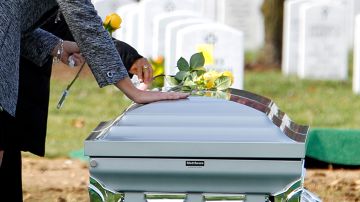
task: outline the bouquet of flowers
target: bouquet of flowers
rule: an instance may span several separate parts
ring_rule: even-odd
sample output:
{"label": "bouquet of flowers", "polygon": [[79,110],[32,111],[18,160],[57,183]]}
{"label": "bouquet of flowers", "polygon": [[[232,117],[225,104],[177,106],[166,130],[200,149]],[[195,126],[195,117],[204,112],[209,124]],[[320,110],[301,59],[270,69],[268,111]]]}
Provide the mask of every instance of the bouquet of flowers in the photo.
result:
{"label": "bouquet of flowers", "polygon": [[174,88],[172,89],[178,89],[182,91],[188,92],[209,90],[212,91],[223,91],[228,89],[233,83],[234,79],[233,74],[229,71],[220,72],[213,70],[207,71],[204,67],[205,60],[203,54],[200,52],[192,55],[189,62],[182,57],[177,61],[177,65],[178,71],[175,76],[167,76],[166,79],[169,84]]}

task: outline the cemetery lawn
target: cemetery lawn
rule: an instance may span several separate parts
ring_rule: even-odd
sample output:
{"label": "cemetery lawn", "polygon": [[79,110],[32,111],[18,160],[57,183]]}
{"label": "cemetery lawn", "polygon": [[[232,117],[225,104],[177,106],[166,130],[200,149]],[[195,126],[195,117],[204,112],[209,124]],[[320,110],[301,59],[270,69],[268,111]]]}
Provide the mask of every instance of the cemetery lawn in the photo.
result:
{"label": "cemetery lawn", "polygon": [[[359,128],[360,116],[360,97],[353,94],[351,88],[351,81],[317,81],[301,80],[296,77],[284,77],[279,70],[271,70],[267,71],[247,71],[245,74],[245,89],[252,92],[265,96],[274,100],[276,104],[296,122],[309,125],[313,128],[346,128],[355,129]],[[72,151],[81,149],[85,139],[94,128],[102,121],[106,121],[111,120],[119,115],[131,102],[127,99],[115,87],[111,86],[100,89],[91,74],[84,72],[78,81],[75,82],[61,110],[55,109],[61,93],[74,76],[75,72],[67,76],[53,76],[51,83],[51,92],[48,123],[48,132],[46,144],[46,157],[65,157]]]}

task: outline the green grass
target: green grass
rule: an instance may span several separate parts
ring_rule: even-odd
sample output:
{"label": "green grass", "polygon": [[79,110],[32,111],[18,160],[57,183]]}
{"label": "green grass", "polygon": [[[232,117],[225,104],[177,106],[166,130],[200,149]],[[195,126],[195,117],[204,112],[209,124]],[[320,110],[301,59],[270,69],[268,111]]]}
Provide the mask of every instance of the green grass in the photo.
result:
{"label": "green grass", "polygon": [[57,102],[62,92],[70,81],[70,79],[59,80],[54,78],[51,83],[51,91],[48,122],[48,132],[46,144],[46,156],[51,157],[66,156],[69,152],[83,147],[84,140],[95,127],[102,121],[107,121],[115,118],[131,103],[128,99],[124,97],[122,93],[113,86],[110,86],[100,89],[97,85],[94,78],[91,77],[81,78],[73,85],[69,95],[65,101],[64,106],[60,110],[56,109]]}
{"label": "green grass", "polygon": [[[268,71],[264,72],[246,72],[245,77],[245,89],[252,92],[265,96],[274,100],[276,104],[296,122],[314,127],[339,128],[359,128],[360,118],[360,97],[353,94],[351,90],[351,81],[342,82],[334,81],[317,81],[301,80],[296,77],[283,77],[279,71]],[[48,131],[46,147],[46,157],[52,157],[67,156],[70,151],[76,150],[82,148],[84,140],[99,122],[110,120],[118,116],[127,107],[130,102],[114,87],[110,86],[100,89],[92,77],[85,77],[79,79],[72,87],[70,94],[61,110],[56,109],[57,102],[62,91],[71,79],[52,79],[51,88],[51,97],[49,111]]]}
{"label": "green grass", "polygon": [[274,100],[276,104],[296,122],[314,127],[341,128],[358,128],[360,120],[360,111],[358,110],[360,106],[360,97],[352,93],[352,87],[351,80],[345,81],[323,81],[301,80],[294,76],[290,77],[283,77],[279,71],[262,72],[262,73],[254,72],[246,72],[245,77],[245,89],[270,98]]}

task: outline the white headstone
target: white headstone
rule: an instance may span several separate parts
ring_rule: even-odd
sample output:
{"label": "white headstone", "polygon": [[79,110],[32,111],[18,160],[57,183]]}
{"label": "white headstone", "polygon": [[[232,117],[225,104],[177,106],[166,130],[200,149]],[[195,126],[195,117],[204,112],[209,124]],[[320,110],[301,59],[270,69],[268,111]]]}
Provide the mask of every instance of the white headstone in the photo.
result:
{"label": "white headstone", "polygon": [[136,2],[133,0],[92,0],[93,4],[98,13],[98,14],[104,21],[105,17],[111,13],[115,13],[118,8],[127,4]]}
{"label": "white headstone", "polygon": [[205,55],[205,60],[209,56],[210,61],[206,61],[205,68],[209,69],[213,69],[217,71],[223,71],[228,70],[232,72],[234,76],[234,81],[233,88],[241,89],[243,88],[244,60],[243,33],[226,25],[214,23],[206,23],[204,24],[198,24],[189,26],[178,31],[176,42],[176,58],[185,57],[183,58],[189,59],[191,55],[203,49],[207,49]]}
{"label": "white headstone", "polygon": [[179,10],[185,10],[197,12],[202,12],[203,4],[203,0],[148,0],[144,0],[139,3],[140,4],[139,21],[138,25],[139,27],[139,50],[143,53],[145,57],[151,56],[152,49],[151,45],[153,36],[152,29],[153,28],[152,19],[157,15],[162,13],[171,12]]}
{"label": "white headstone", "polygon": [[263,16],[261,12],[261,6],[264,0],[217,0],[218,4],[218,8],[217,13],[218,17],[218,21],[234,28],[240,30],[244,32],[245,50],[255,50],[260,48],[264,43],[264,27]]}
{"label": "white headstone", "polygon": [[284,11],[283,36],[282,60],[282,72],[286,75],[297,74],[299,67],[298,65],[299,55],[298,51],[299,47],[299,24],[300,12],[299,14],[301,4],[311,1],[312,0],[285,0]]}
{"label": "white headstone", "polygon": [[126,38],[128,34],[128,33],[134,26],[134,25],[131,18],[130,20],[131,14],[129,14],[138,8],[138,3],[131,3],[133,4],[128,4],[117,9],[116,12],[122,19],[121,28],[113,33],[114,38],[115,38],[122,41],[130,41]]}
{"label": "white headstone", "polygon": [[355,12],[354,10],[354,14],[356,17],[359,13],[360,15],[360,1],[356,0],[354,6],[354,8]]}
{"label": "white headstone", "polygon": [[178,31],[186,27],[191,25],[204,23],[211,22],[207,19],[203,18],[190,18],[192,19],[179,20],[171,23],[166,27],[165,36],[165,53],[164,58],[165,64],[164,62],[165,70],[165,74],[169,75],[173,75],[177,72],[174,69],[176,66],[177,61],[175,53],[176,45],[176,38]]}
{"label": "white headstone", "polygon": [[158,57],[159,56],[164,56],[165,42],[164,38],[165,36],[165,30],[168,24],[177,20],[185,19],[189,18],[200,17],[200,13],[196,13],[191,11],[174,11],[176,12],[167,13],[163,13],[155,16],[153,20],[153,31],[152,46],[153,50],[152,53],[154,58]]}
{"label": "white headstone", "polygon": [[[126,16],[127,17],[122,24],[122,27],[126,27],[126,32],[124,35],[124,41],[126,42],[133,47],[138,50],[139,48],[139,29],[138,25],[139,21],[139,7],[134,7],[134,9],[129,11]],[[140,51],[139,52],[140,54],[144,54]]]}
{"label": "white headstone", "polygon": [[203,13],[204,17],[208,18],[214,21],[218,20],[217,19],[217,1],[219,0],[205,0],[204,3]]}
{"label": "white headstone", "polygon": [[346,9],[338,4],[331,4],[327,2],[318,2],[316,3],[307,3],[301,6],[300,11],[300,23],[299,70],[299,76],[302,78],[332,80],[343,80],[347,79],[347,49],[346,16]]}
{"label": "white headstone", "polygon": [[354,58],[353,67],[353,92],[357,94],[360,94],[360,15],[357,15],[355,22],[355,29],[354,36],[355,34],[354,45],[354,49],[353,60]]}
{"label": "white headstone", "polygon": [[347,35],[347,42],[348,48],[349,50],[353,48],[354,38],[354,30],[355,12],[355,1],[360,1],[358,0],[331,0],[331,3],[333,3],[345,8],[346,10],[345,14],[346,16],[346,22],[345,27]]}

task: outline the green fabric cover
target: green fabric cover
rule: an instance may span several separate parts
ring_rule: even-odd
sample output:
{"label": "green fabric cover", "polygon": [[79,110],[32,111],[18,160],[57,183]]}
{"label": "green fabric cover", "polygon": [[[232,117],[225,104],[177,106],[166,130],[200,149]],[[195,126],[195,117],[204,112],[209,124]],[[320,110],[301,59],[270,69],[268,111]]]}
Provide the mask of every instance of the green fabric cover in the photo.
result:
{"label": "green fabric cover", "polygon": [[84,155],[84,150],[82,147],[82,149],[71,151],[68,155],[70,158],[75,159],[80,159],[78,160],[86,161],[86,163],[89,159],[90,158]]}
{"label": "green fabric cover", "polygon": [[315,159],[326,162],[335,164],[350,165],[360,165],[360,130],[338,129],[334,129],[319,128],[310,130],[307,140],[307,145],[306,155]]}

